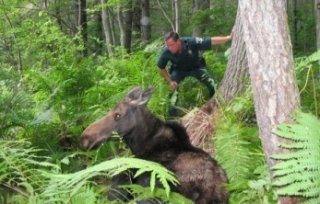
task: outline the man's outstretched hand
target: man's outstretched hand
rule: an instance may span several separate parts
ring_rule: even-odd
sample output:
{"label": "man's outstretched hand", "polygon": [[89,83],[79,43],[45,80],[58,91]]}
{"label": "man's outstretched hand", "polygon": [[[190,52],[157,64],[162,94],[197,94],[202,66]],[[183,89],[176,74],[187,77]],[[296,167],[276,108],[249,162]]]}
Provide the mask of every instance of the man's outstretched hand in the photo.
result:
{"label": "man's outstretched hand", "polygon": [[172,82],[171,80],[170,85],[172,91],[176,90],[178,86],[177,82],[173,81]]}

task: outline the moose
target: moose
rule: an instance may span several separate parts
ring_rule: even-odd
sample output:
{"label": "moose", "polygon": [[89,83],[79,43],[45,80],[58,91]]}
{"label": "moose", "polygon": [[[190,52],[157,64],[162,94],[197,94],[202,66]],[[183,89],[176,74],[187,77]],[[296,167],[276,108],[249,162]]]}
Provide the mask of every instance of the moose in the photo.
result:
{"label": "moose", "polygon": [[[81,136],[80,146],[85,149],[91,149],[96,148],[111,137],[116,131],[136,157],[146,160],[158,162],[176,174],[179,185],[171,189],[177,192],[192,200],[197,204],[224,204],[228,203],[228,194],[224,187],[227,182],[227,177],[221,166],[206,152],[192,145],[188,135],[184,127],[177,122],[170,121],[164,122],[152,114],[148,109],[146,105],[152,94],[152,89],[143,90],[139,87],[134,87],[119,104],[102,118],[94,122],[85,129]],[[128,181],[123,176],[119,176],[118,178],[112,181],[112,188],[116,188],[118,184],[123,184]],[[139,184],[144,185],[148,185],[144,177]]]}

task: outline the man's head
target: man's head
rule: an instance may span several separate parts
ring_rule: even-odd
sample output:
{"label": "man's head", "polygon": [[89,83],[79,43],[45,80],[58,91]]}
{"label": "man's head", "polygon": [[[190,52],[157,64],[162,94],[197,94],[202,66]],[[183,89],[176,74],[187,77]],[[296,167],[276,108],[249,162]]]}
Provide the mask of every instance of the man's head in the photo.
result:
{"label": "man's head", "polygon": [[178,33],[171,31],[172,32],[168,32],[165,36],[165,43],[170,52],[174,54],[179,53],[181,50],[181,43]]}

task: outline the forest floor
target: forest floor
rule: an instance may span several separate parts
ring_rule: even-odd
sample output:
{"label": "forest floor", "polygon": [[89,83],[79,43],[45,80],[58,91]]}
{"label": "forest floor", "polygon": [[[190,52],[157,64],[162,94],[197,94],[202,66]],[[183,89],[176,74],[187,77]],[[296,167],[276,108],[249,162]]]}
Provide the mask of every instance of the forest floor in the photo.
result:
{"label": "forest floor", "polygon": [[221,110],[220,106],[215,98],[213,98],[205,104],[199,108],[195,108],[188,113],[180,119],[180,121],[187,131],[189,135],[191,143],[195,146],[200,148],[204,150],[213,156],[214,155],[213,138],[214,133],[216,124],[214,118],[221,117]]}

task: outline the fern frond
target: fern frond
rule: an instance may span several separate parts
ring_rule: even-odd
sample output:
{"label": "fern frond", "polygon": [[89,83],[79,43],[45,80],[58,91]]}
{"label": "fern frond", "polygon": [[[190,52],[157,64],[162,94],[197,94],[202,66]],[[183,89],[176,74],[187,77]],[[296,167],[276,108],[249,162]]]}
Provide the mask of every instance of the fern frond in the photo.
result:
{"label": "fern frond", "polygon": [[36,155],[41,151],[38,149],[32,148],[29,142],[22,140],[13,141],[9,140],[0,140],[0,180],[1,184],[12,190],[17,194],[9,199],[15,199],[24,200],[24,202],[17,202],[12,200],[13,203],[25,203],[25,200],[34,200],[36,204],[36,202],[38,193],[41,192],[42,188],[47,185],[49,179],[38,172],[42,171],[59,172],[60,168],[56,165],[47,162],[49,158],[48,157],[38,156]]}
{"label": "fern frond", "polygon": [[134,199],[129,203],[135,203],[138,201],[150,199],[154,199],[159,201],[159,203],[171,203],[188,204],[192,204],[193,202],[180,194],[179,193],[171,192],[169,196],[168,196],[166,191],[164,189],[158,188],[157,188],[153,191],[152,192],[145,187],[143,187],[139,185],[131,184],[133,185],[125,185],[121,187],[123,187],[130,190],[135,195]]}
{"label": "fern frond", "polygon": [[273,166],[274,175],[276,178],[272,185],[279,187],[277,191],[277,195],[301,196],[312,199],[320,199],[320,137],[319,139],[320,131],[320,121],[315,117],[313,115],[300,112],[297,112],[293,117],[295,124],[284,124],[280,125],[275,133],[279,136],[291,141],[289,144],[281,144],[280,147],[286,149],[290,149],[291,151],[287,153],[276,154],[271,157],[281,161]]}
{"label": "fern frond", "polygon": [[98,195],[97,194],[92,187],[88,186],[83,186],[78,192],[78,193],[74,195],[71,199],[71,203],[80,204],[93,204],[97,203],[97,199]]}
{"label": "fern frond", "polygon": [[296,65],[296,67],[298,71],[302,69],[308,67],[306,66],[310,64],[311,63],[316,62],[320,60],[320,51],[316,51],[318,52],[315,52],[309,56],[307,57],[302,58],[298,58],[299,62],[295,63]]}
{"label": "fern frond", "polygon": [[[107,176],[116,175],[129,169],[139,169],[139,176],[141,172],[142,173],[151,172],[151,174],[156,176],[164,187],[167,194],[169,197],[170,189],[169,183],[176,185],[178,182],[173,173],[168,170],[159,164],[154,162],[148,161],[143,160],[135,158],[116,158],[93,166],[81,171],[76,172],[72,174],[51,174],[47,172],[42,172],[46,177],[51,178],[50,184],[48,185],[47,189],[43,192],[42,196],[46,197],[55,196],[61,194],[75,194],[80,188],[88,183],[90,178],[97,176]],[[151,189],[155,189],[155,182],[151,182],[150,185]]]}
{"label": "fern frond", "polygon": [[215,134],[214,143],[216,149],[216,153],[215,157],[223,167],[226,171],[230,182],[234,182],[242,180],[249,177],[251,174],[250,170],[252,162],[256,162],[257,160],[251,158],[258,157],[254,153],[250,146],[249,139],[252,135],[246,135],[251,132],[246,130],[246,128],[236,123],[229,121],[219,122],[220,125],[215,128],[217,129]]}

